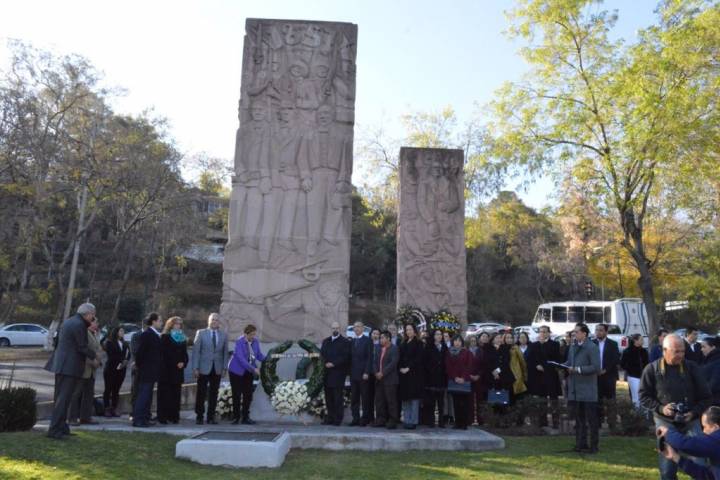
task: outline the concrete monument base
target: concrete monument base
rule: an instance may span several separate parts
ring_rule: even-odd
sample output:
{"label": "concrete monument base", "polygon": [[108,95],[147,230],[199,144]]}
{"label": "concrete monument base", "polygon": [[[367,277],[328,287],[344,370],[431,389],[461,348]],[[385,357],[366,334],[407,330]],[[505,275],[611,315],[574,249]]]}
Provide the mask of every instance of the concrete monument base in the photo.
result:
{"label": "concrete monument base", "polygon": [[263,432],[251,433],[227,431],[207,431],[188,439],[182,440],[176,444],[176,458],[184,458],[200,464],[240,468],[241,467],[264,467],[275,468],[281,466],[291,446],[290,436],[286,433],[267,433]]}

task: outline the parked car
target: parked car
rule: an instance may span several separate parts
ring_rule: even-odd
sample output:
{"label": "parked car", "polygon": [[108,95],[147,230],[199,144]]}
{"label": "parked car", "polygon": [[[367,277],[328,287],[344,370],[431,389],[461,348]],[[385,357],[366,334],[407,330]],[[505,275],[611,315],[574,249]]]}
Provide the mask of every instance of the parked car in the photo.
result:
{"label": "parked car", "polygon": [[[706,332],[699,330],[697,332],[698,334],[697,341],[700,342],[709,337],[713,337],[714,335],[706,333]],[[678,335],[682,338],[685,338],[686,333],[686,329],[684,328],[680,328],[682,329],[675,330],[674,333]]]}
{"label": "parked car", "polygon": [[[349,338],[355,338],[355,334],[352,325],[349,325],[346,330],[346,337]],[[369,336],[372,330],[369,326],[365,326],[363,335],[365,336]]]}
{"label": "parked car", "polygon": [[498,323],[487,322],[485,323],[472,323],[468,324],[467,328],[464,334],[464,338],[468,339],[467,338],[471,336],[478,335],[483,332],[486,332],[490,334],[493,334],[505,329],[510,328],[506,326]]}
{"label": "parked car", "polygon": [[537,341],[538,336],[539,332],[539,328],[531,326],[520,326],[514,328],[513,331],[515,337],[519,336],[519,334],[525,332],[528,336],[531,343]]}
{"label": "parked car", "polygon": [[0,328],[0,347],[37,345],[45,345],[48,333],[47,329],[41,325],[24,323],[17,323],[8,325]]}

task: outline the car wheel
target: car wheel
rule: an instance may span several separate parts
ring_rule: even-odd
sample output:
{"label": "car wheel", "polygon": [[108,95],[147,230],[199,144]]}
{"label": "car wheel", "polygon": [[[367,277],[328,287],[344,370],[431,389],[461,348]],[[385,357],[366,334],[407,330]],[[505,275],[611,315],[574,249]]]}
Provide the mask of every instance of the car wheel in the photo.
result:
{"label": "car wheel", "polygon": [[8,347],[10,346],[10,342],[9,339],[5,338],[0,338],[0,347]]}

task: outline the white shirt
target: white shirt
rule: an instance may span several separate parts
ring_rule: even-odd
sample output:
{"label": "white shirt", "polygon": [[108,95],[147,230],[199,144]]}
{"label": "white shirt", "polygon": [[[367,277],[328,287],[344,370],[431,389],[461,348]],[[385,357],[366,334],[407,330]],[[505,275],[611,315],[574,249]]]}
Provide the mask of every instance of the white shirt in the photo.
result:
{"label": "white shirt", "polygon": [[151,325],[150,329],[154,331],[158,336],[161,336],[161,333],[153,327]]}
{"label": "white shirt", "polygon": [[605,343],[605,339],[601,340],[599,340],[598,343],[600,355],[600,365],[601,371],[603,368],[603,355]]}

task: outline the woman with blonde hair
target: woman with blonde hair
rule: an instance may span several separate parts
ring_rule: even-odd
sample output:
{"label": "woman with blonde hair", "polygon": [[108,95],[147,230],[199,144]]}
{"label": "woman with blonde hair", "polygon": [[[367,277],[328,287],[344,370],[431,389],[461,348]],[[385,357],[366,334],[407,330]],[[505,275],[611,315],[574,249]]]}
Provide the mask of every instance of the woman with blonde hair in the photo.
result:
{"label": "woman with blonde hair", "polygon": [[183,321],[179,316],[173,316],[166,321],[161,337],[162,366],[160,370],[157,397],[157,415],[159,424],[178,423],[180,415],[181,387],[184,380],[184,369],[188,362],[187,339],[183,332]]}

